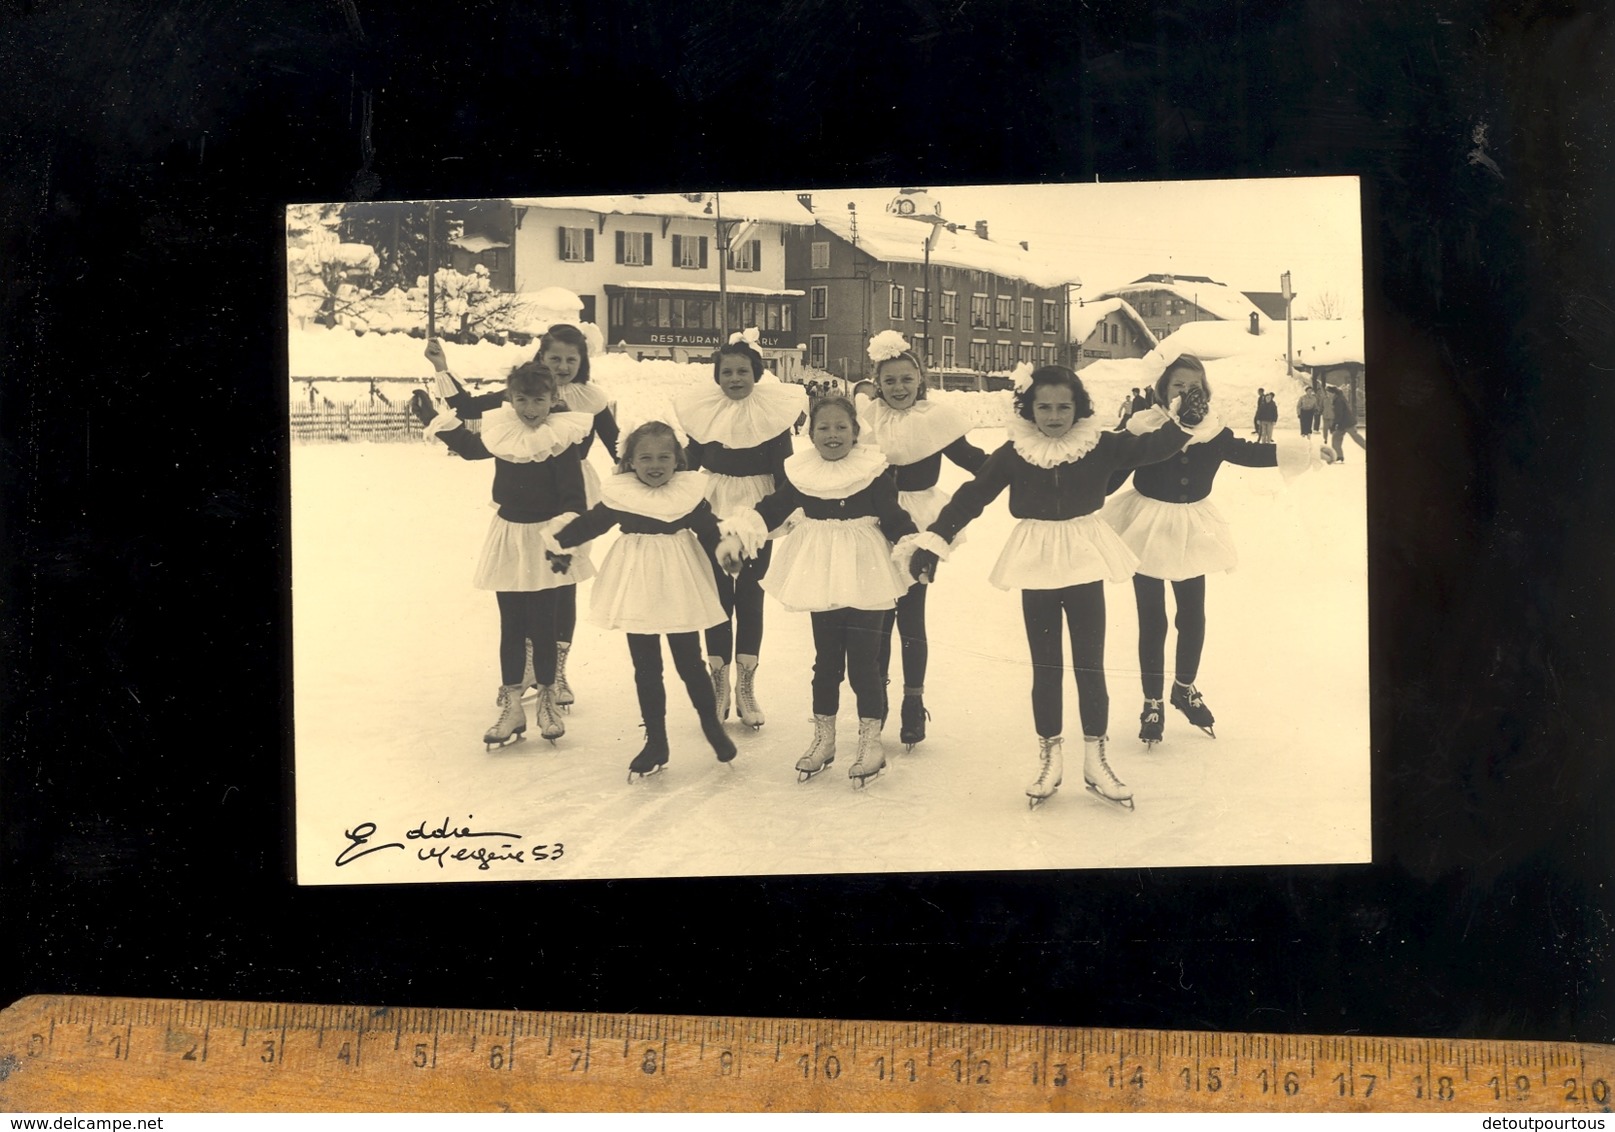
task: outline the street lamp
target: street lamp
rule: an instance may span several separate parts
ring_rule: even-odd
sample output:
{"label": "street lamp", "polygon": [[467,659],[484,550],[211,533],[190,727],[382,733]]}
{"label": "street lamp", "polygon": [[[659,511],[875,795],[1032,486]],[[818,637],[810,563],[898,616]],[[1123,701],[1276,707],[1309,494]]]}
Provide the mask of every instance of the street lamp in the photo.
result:
{"label": "street lamp", "polygon": [[725,221],[721,213],[721,194],[715,192],[706,209],[714,214],[716,235],[716,249],[719,260],[719,312],[720,346],[727,343],[729,337],[726,269],[731,237],[740,219]]}

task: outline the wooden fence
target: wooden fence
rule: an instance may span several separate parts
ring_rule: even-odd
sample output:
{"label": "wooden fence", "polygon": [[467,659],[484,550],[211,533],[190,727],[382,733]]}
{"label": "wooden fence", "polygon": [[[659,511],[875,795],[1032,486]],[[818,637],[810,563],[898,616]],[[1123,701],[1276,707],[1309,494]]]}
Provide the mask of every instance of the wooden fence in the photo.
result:
{"label": "wooden fence", "polygon": [[312,406],[293,406],[290,411],[290,436],[295,441],[389,441],[420,440],[422,434],[419,426],[404,407],[365,403],[347,404]]}

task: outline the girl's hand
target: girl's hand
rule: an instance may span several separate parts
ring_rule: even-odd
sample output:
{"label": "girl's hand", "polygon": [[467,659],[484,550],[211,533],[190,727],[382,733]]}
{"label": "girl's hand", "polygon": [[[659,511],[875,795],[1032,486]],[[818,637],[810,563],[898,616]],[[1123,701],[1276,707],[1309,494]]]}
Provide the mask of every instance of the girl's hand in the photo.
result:
{"label": "girl's hand", "polygon": [[934,580],[940,560],[936,553],[922,547],[914,550],[910,560],[909,568],[911,576],[917,582],[928,583]]}
{"label": "girl's hand", "polygon": [[731,575],[738,575],[742,567],[741,545],[739,540],[733,536],[726,536],[717,544],[716,555],[721,566]]}
{"label": "girl's hand", "polygon": [[565,574],[570,570],[572,554],[558,554],[546,551],[546,558],[550,561],[552,570],[555,574]]}
{"label": "girl's hand", "polygon": [[436,338],[429,339],[424,351],[424,355],[432,364],[437,372],[446,371],[448,367],[445,352],[441,341]]}
{"label": "girl's hand", "polygon": [[1207,415],[1208,407],[1204,390],[1198,385],[1193,385],[1174,401],[1174,412],[1181,424],[1192,427],[1201,423]]}
{"label": "girl's hand", "polygon": [[433,419],[438,415],[430,397],[424,389],[417,389],[412,392],[409,403],[409,409],[423,427],[430,424]]}

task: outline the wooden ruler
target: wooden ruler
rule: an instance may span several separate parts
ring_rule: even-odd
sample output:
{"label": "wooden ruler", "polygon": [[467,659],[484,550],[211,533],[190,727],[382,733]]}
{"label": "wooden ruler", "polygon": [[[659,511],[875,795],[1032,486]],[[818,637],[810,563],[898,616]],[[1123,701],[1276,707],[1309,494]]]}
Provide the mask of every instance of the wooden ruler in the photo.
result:
{"label": "wooden ruler", "polygon": [[1615,1091],[1615,1046],[1592,1044],[702,1017],[418,1009],[39,996],[0,1011],[0,1112],[500,1111],[1409,1111],[1609,1113]]}

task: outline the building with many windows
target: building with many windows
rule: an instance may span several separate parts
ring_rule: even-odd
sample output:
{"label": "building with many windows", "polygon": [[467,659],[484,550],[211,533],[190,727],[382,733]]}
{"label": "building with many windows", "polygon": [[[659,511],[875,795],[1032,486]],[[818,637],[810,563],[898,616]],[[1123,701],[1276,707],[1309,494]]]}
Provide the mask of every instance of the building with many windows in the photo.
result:
{"label": "building with many windows", "polygon": [[762,355],[780,378],[790,377],[799,366],[805,341],[798,308],[805,294],[785,285],[787,233],[812,225],[813,217],[793,194],[780,192],[733,192],[510,199],[506,213],[486,216],[458,242],[465,252],[499,261],[495,278],[516,292],[536,292],[555,285],[577,294],[583,303],[581,320],[599,325],[610,348],[641,356],[703,361],[733,331],[757,327]]}
{"label": "building with many windows", "polygon": [[967,226],[946,222],[939,204],[923,191],[901,190],[882,213],[863,213],[852,209],[816,208],[808,193],[797,198],[811,214],[811,226],[790,228],[785,236],[786,286],[805,295],[799,336],[807,343],[808,365],[851,380],[864,376],[870,367],[865,348],[871,335],[890,328],[900,331],[926,361],[935,382],[946,371],[1005,372],[1024,360],[1035,365],[1069,361],[1067,295],[1081,283],[1073,271],[1038,259],[1025,244],[1008,245],[990,240],[985,221]]}

